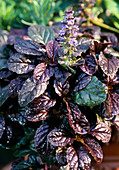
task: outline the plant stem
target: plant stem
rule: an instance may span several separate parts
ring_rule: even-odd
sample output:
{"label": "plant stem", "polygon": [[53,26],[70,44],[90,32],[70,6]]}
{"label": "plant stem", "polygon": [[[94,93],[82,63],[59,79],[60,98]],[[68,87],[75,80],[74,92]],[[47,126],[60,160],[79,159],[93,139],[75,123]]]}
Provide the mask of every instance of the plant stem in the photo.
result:
{"label": "plant stem", "polygon": [[89,18],[89,21],[96,25],[97,25],[106,29],[110,30],[114,32],[119,33],[119,30],[115,28],[111,27],[108,25],[101,23],[98,21],[94,20],[91,18]]}

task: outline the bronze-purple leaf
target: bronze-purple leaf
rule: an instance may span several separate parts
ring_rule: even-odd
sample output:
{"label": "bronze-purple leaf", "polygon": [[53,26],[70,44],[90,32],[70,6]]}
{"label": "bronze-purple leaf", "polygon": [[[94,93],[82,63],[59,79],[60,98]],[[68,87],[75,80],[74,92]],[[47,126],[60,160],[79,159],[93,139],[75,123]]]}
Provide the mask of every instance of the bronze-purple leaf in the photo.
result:
{"label": "bronze-purple leaf", "polygon": [[106,124],[102,122],[99,122],[94,129],[91,130],[91,134],[97,138],[97,139],[102,141],[104,143],[110,142],[109,141],[111,137],[111,131],[110,127]]}
{"label": "bronze-purple leaf", "polygon": [[58,42],[54,40],[55,41],[51,40],[47,43],[46,47],[46,51],[48,55],[49,58],[53,60],[51,61],[54,62],[57,56],[59,48],[58,43]]}
{"label": "bronze-purple leaf", "polygon": [[28,121],[36,121],[45,120],[48,116],[48,109],[52,107],[56,104],[56,100],[55,99],[51,99],[49,95],[46,93],[40,96],[40,97],[35,99],[30,103],[29,104],[27,109],[25,113],[25,116]]}
{"label": "bronze-purple leaf", "polygon": [[33,78],[31,77],[32,78],[28,78],[24,83],[21,89],[18,94],[18,101],[20,105],[21,106],[25,106],[29,103],[31,102],[36,98],[43,94],[45,91],[49,82],[48,81],[46,82],[40,83],[42,84],[37,84],[33,82]]}
{"label": "bronze-purple leaf", "polygon": [[49,125],[48,124],[44,124],[40,126],[36,131],[34,138],[34,143],[37,150],[40,154],[46,155],[50,154],[54,151],[55,147],[50,143],[49,142],[47,138],[47,136],[49,133],[51,129]]}
{"label": "bronze-purple leaf", "polygon": [[119,115],[116,115],[113,121],[112,122],[113,125],[116,126],[116,127],[119,131]]}
{"label": "bronze-purple leaf", "polygon": [[91,76],[83,72],[84,73],[79,74],[79,75],[75,83],[75,87],[73,91],[76,92],[86,87],[91,80]]}
{"label": "bronze-purple leaf", "polygon": [[46,50],[43,48],[37,43],[36,43],[31,40],[22,40],[24,39],[17,38],[14,45],[15,50],[18,52],[29,55],[35,55],[39,56],[43,55]]}
{"label": "bronze-purple leaf", "polygon": [[54,83],[55,92],[60,96],[62,96],[64,92],[65,95],[65,92],[68,93],[69,84],[68,84],[67,80],[70,75],[71,77],[71,74],[70,73],[60,69],[57,67],[55,69],[55,76],[56,80],[55,78]]}
{"label": "bronze-purple leaf", "polygon": [[47,67],[47,64],[43,63],[41,63],[37,65],[34,71],[33,78],[34,82],[37,83],[47,82],[53,75],[54,73],[54,68],[50,67]]}
{"label": "bronze-purple leaf", "polygon": [[33,70],[34,70],[35,66],[33,61],[26,57],[22,54],[18,53],[15,53],[15,54],[11,56],[8,60],[8,68],[9,70],[17,73],[18,74],[24,74],[29,72]]}
{"label": "bronze-purple leaf", "polygon": [[0,139],[1,139],[5,129],[5,120],[2,114],[0,114]]}
{"label": "bronze-purple leaf", "polygon": [[72,147],[74,146],[71,146],[67,148],[67,159],[68,165],[70,170],[78,170],[79,169],[78,166],[78,156],[76,150]]}
{"label": "bronze-purple leaf", "polygon": [[78,158],[78,163],[79,165],[77,166],[83,170],[89,170],[91,163],[91,159],[89,155],[89,153],[84,146],[80,146],[77,150]]}
{"label": "bronze-purple leaf", "polygon": [[73,128],[76,133],[81,134],[87,134],[89,132],[90,126],[88,120],[86,118],[81,112],[77,105],[75,105],[72,103],[70,103],[69,106],[70,106],[70,110],[68,110],[69,112],[69,123],[72,128]]}
{"label": "bronze-purple leaf", "polygon": [[114,56],[113,56],[110,58],[106,58],[103,53],[104,52],[100,52],[99,59],[99,64],[104,73],[112,79],[115,77],[117,70],[118,72],[119,64],[119,59],[118,59]]}
{"label": "bronze-purple leaf", "polygon": [[63,146],[63,147],[67,145],[72,143],[73,141],[70,137],[66,137],[65,131],[64,133],[63,131],[59,129],[55,129],[51,131],[48,135],[48,141],[54,146]]}
{"label": "bronze-purple leaf", "polygon": [[86,62],[80,65],[79,66],[82,71],[89,75],[93,75],[97,70],[97,60],[95,56],[93,55],[87,55],[84,59],[85,61]]}
{"label": "bronze-purple leaf", "polygon": [[101,147],[97,141],[93,139],[89,138],[85,138],[84,141],[84,143],[83,143],[87,148],[88,149],[90,154],[93,156],[97,163],[101,163],[103,158],[103,152]]}
{"label": "bronze-purple leaf", "polygon": [[110,118],[115,115],[119,114],[119,94],[118,93],[109,91],[108,94],[106,101],[104,103],[106,113],[106,117],[109,118]]}
{"label": "bronze-purple leaf", "polygon": [[46,120],[47,117],[48,119],[48,111],[45,110],[41,110],[37,113],[31,112],[30,108],[29,110],[28,108],[25,113],[25,116],[24,116],[28,121],[37,122],[42,120]]}
{"label": "bronze-purple leaf", "polygon": [[19,90],[21,89],[24,82],[24,81],[21,80],[23,79],[18,78],[11,80],[11,81],[9,85],[9,90],[8,88],[9,92],[9,96],[12,98],[15,98],[18,94]]}
{"label": "bronze-purple leaf", "polygon": [[67,164],[66,153],[66,149],[59,147],[56,151],[56,158],[59,164],[63,166]]}
{"label": "bronze-purple leaf", "polygon": [[55,99],[51,99],[49,95],[47,94],[49,93],[44,93],[44,94],[40,96],[40,97],[33,100],[32,103],[29,104],[29,105],[33,112],[34,111],[38,112],[42,110],[47,110],[52,107],[56,104],[56,100]]}

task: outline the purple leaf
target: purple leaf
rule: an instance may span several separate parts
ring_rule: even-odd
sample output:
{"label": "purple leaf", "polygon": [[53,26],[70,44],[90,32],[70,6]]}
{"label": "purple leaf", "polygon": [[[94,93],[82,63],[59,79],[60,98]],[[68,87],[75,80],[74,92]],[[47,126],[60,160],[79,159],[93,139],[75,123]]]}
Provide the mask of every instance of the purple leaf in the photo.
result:
{"label": "purple leaf", "polygon": [[108,94],[108,96],[105,102],[104,103],[106,113],[106,117],[109,118],[115,115],[119,114],[119,94],[114,92],[109,91]]}
{"label": "purple leaf", "polygon": [[110,142],[109,141],[111,137],[111,131],[110,127],[106,124],[102,122],[99,122],[94,129],[91,130],[91,134],[97,138],[97,139],[102,141],[104,143]]}
{"label": "purple leaf", "polygon": [[51,99],[48,95],[47,93],[44,94],[40,96],[41,97],[34,99],[30,104],[29,102],[28,108],[25,113],[25,118],[29,121],[36,121],[45,120],[48,116],[48,109],[49,109],[55,105],[56,104],[56,100]]}
{"label": "purple leaf", "polygon": [[46,119],[48,116],[48,111],[44,110],[38,111],[40,112],[33,114],[35,113],[30,112],[32,111],[28,109],[28,111],[27,109],[25,113],[25,117],[28,121],[37,122],[42,120],[46,120]]}
{"label": "purple leaf", "polygon": [[75,83],[75,87],[73,91],[75,92],[80,90],[86,87],[91,80],[91,76],[83,72],[84,73],[79,74],[78,78]]}
{"label": "purple leaf", "polygon": [[62,96],[63,92],[64,94],[67,93],[68,93],[69,85],[67,81],[68,77],[72,75],[70,73],[63,70],[60,70],[57,66],[55,69],[55,76],[56,80],[55,78],[54,83],[55,92],[60,96]]}
{"label": "purple leaf", "polygon": [[100,52],[99,59],[99,64],[104,73],[112,79],[115,77],[117,70],[118,72],[119,64],[119,59],[118,59],[114,56],[113,56],[110,58],[106,58],[102,52]]}
{"label": "purple leaf", "polygon": [[88,149],[90,154],[93,156],[97,163],[101,163],[103,158],[103,152],[101,147],[98,142],[93,139],[89,138],[85,138],[84,141],[84,143],[83,143],[87,148]]}
{"label": "purple leaf", "polygon": [[51,146],[51,142],[50,144],[47,138],[47,134],[48,135],[51,129],[49,125],[48,124],[44,124],[40,126],[36,131],[34,138],[34,143],[37,150],[40,154],[45,155],[51,154],[54,150],[55,148],[52,144]]}
{"label": "purple leaf", "polygon": [[34,71],[33,78],[34,82],[39,84],[43,82],[46,82],[53,76],[54,72],[54,68],[50,67],[46,67],[48,66],[44,63],[41,63],[37,65]]}
{"label": "purple leaf", "polygon": [[70,137],[66,137],[65,133],[61,130],[59,129],[55,129],[51,131],[48,135],[48,141],[54,146],[63,146],[63,147],[67,145],[72,143],[73,141]]}
{"label": "purple leaf", "polygon": [[8,68],[9,70],[17,73],[18,74],[23,74],[27,73],[31,71],[35,68],[34,62],[33,62],[22,54],[18,53],[15,53],[15,54],[11,56],[8,60]]}
{"label": "purple leaf", "polygon": [[67,148],[67,160],[69,168],[69,169],[74,170],[78,170],[78,156],[76,150],[71,146]]}
{"label": "purple leaf", "polygon": [[112,122],[113,126],[114,124],[119,131],[119,115],[116,115],[113,121]]}
{"label": "purple leaf", "polygon": [[23,85],[20,91],[19,92],[18,97],[18,101],[20,105],[20,106],[24,106],[31,102],[36,98],[43,94],[45,91],[49,82],[47,81],[48,82],[44,82],[40,84],[38,84],[34,83],[32,78],[28,78]]}
{"label": "purple leaf", "polygon": [[49,56],[52,60],[54,62],[58,54],[59,46],[58,47],[58,42],[56,41],[51,40],[47,43],[46,47],[46,51],[48,55],[48,58]]}
{"label": "purple leaf", "polygon": [[78,163],[80,164],[77,166],[83,170],[88,170],[90,167],[91,163],[91,159],[88,152],[84,146],[80,146],[77,150],[78,158]]}
{"label": "purple leaf", "polygon": [[80,65],[79,66],[82,71],[89,75],[93,75],[97,70],[97,62],[96,57],[95,57],[92,55],[87,55],[84,59],[85,61],[86,62]]}
{"label": "purple leaf", "polygon": [[18,94],[18,93],[22,87],[23,83],[23,81],[19,78],[18,78],[11,80],[11,81],[9,85],[9,90],[8,88],[9,92],[9,96],[13,98],[15,98]]}
{"label": "purple leaf", "polygon": [[71,103],[69,104],[70,110],[68,108],[69,114],[69,121],[70,125],[74,130],[76,133],[81,134],[87,134],[89,132],[90,128],[90,126],[87,119],[86,118],[81,112],[78,107],[78,106]]}
{"label": "purple leaf", "polygon": [[18,38],[17,38],[15,42],[14,47],[17,52],[29,55],[35,55],[40,56],[44,54],[45,50],[45,49],[40,46],[40,45],[36,43],[31,40],[25,40]]}

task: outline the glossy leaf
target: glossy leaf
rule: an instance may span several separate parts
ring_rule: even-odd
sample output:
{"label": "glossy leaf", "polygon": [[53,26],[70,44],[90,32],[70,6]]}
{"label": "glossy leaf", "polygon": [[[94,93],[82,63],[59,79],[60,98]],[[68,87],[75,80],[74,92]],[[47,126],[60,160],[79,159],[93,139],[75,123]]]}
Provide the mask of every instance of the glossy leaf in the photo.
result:
{"label": "glossy leaf", "polygon": [[1,113],[0,116],[0,139],[1,139],[5,129],[5,120],[3,115]]}
{"label": "glossy leaf", "polygon": [[91,134],[97,138],[97,139],[103,141],[101,142],[106,143],[110,141],[111,137],[111,130],[109,126],[108,128],[108,125],[102,122],[99,122],[94,129],[91,130]]}
{"label": "glossy leaf", "polygon": [[119,94],[114,92],[110,92],[109,91],[108,96],[105,102],[104,101],[105,108],[106,110],[105,109],[106,113],[106,117],[109,118],[115,115],[119,114]]}
{"label": "glossy leaf", "polygon": [[32,110],[33,111],[39,112],[39,111],[43,110],[47,110],[52,107],[56,104],[56,100],[55,99],[51,99],[51,97],[47,94],[49,93],[44,93],[44,94],[37,98],[32,101],[29,105],[29,106]]}
{"label": "glossy leaf", "polygon": [[40,154],[46,155],[50,154],[54,151],[55,147],[50,143],[49,142],[47,138],[47,136],[49,133],[51,129],[49,125],[48,124],[44,124],[42,125],[37,129],[35,134],[34,139],[35,146],[37,150]]}
{"label": "glossy leaf", "polygon": [[114,56],[118,58],[119,58],[119,52],[114,50],[113,48],[107,47],[104,52],[107,54]]}
{"label": "glossy leaf", "polygon": [[9,92],[9,96],[13,98],[15,98],[18,94],[18,93],[20,90],[23,84],[23,81],[19,78],[18,78],[11,80],[11,81],[9,85],[9,90],[8,88]]}
{"label": "glossy leaf", "polygon": [[19,92],[18,97],[18,101],[20,105],[21,106],[23,107],[24,106],[31,102],[36,98],[43,94],[45,91],[49,82],[47,81],[48,82],[44,82],[40,84],[38,84],[34,83],[32,78],[28,78],[23,85],[20,91]]}
{"label": "glossy leaf", "polygon": [[93,76],[90,83],[82,90],[79,91],[72,94],[74,100],[77,104],[81,105],[94,106],[99,104],[105,101],[106,99],[106,93],[102,82],[97,79],[97,77]]}
{"label": "glossy leaf", "polygon": [[9,86],[8,85],[2,88],[0,88],[0,108],[8,98],[9,96],[8,88]]}
{"label": "glossy leaf", "polygon": [[67,145],[72,143],[73,141],[70,137],[66,137],[65,133],[61,130],[59,129],[55,129],[51,131],[48,135],[48,141],[54,146],[63,146],[63,147]]}
{"label": "glossy leaf", "polygon": [[39,84],[43,82],[47,82],[50,78],[51,77],[53,76],[54,72],[54,68],[50,67],[47,67],[47,65],[43,63],[41,63],[37,65],[34,71],[33,78],[34,82],[39,83]]}
{"label": "glossy leaf", "polygon": [[80,146],[77,150],[78,158],[78,165],[79,163],[78,167],[84,170],[88,170],[90,167],[91,163],[91,159],[88,152],[84,146]]}
{"label": "glossy leaf", "polygon": [[33,70],[35,67],[34,62],[33,64],[32,60],[29,59],[22,54],[18,53],[15,53],[15,54],[11,56],[8,60],[8,68],[9,70],[17,73],[18,74],[24,74],[29,72]]}
{"label": "glossy leaf", "polygon": [[92,55],[87,55],[84,59],[85,63],[84,63],[80,65],[79,66],[82,71],[89,75],[93,75],[97,70],[97,62],[96,57],[95,57]]}
{"label": "glossy leaf", "polygon": [[56,150],[56,158],[59,164],[62,165],[62,166],[67,164],[66,154],[66,150],[60,147]]}
{"label": "glossy leaf", "polygon": [[76,51],[77,51],[79,56],[83,53],[84,53],[89,49],[90,45],[90,44],[92,40],[91,38],[83,37],[81,37],[78,42],[78,46],[76,47]]}
{"label": "glossy leaf", "polygon": [[44,44],[44,45],[48,43],[49,42],[47,41],[54,40],[54,36],[53,29],[52,31],[49,27],[37,25],[32,25],[34,26],[29,27],[28,31],[28,35],[36,42],[39,43]]}
{"label": "glossy leaf", "polygon": [[48,111],[44,110],[42,110],[37,113],[32,113],[30,109],[28,109],[27,111],[26,109],[25,117],[28,121],[37,122],[42,120],[46,120],[47,117],[48,119]]}
{"label": "glossy leaf", "polygon": [[70,169],[75,170],[73,169],[78,170],[78,156],[76,150],[71,146],[67,148],[67,160],[69,168]]}
{"label": "glossy leaf", "polygon": [[89,138],[85,138],[84,140],[84,144],[87,148],[92,156],[93,156],[97,163],[101,163],[103,158],[103,154],[102,149],[98,142],[93,139]]}
{"label": "glossy leaf", "polygon": [[53,63],[54,62],[58,54],[59,46],[58,47],[58,42],[56,41],[51,40],[47,43],[46,47],[46,51],[48,55],[49,58],[52,59]]}
{"label": "glossy leaf", "polygon": [[40,96],[40,97],[35,99],[30,103],[29,104],[27,109],[25,113],[25,116],[28,121],[32,121],[37,122],[35,121],[45,120],[48,116],[48,109],[52,107],[56,104],[56,100],[51,99],[49,95],[46,93]]}
{"label": "glossy leaf", "polygon": [[84,73],[79,74],[78,78],[77,78],[75,83],[75,87],[73,91],[76,92],[84,88],[88,85],[91,80],[91,76],[83,72]]}
{"label": "glossy leaf", "polygon": [[41,56],[43,53],[44,55],[45,49],[40,46],[40,45],[36,43],[31,40],[25,40],[18,38],[17,38],[15,42],[14,47],[17,52],[29,55],[34,55]]}
{"label": "glossy leaf", "polygon": [[114,56],[113,56],[110,58],[106,58],[102,52],[100,52],[99,59],[99,64],[104,73],[112,79],[114,78],[117,71],[118,71],[119,65],[119,59],[118,59]]}
{"label": "glossy leaf", "polygon": [[112,122],[112,123],[119,131],[119,115],[116,115]]}
{"label": "glossy leaf", "polygon": [[69,112],[69,123],[72,128],[73,128],[76,133],[81,134],[87,134],[89,132],[90,128],[90,126],[87,119],[86,118],[81,112],[77,105],[75,105],[71,103],[68,105],[70,106],[70,110],[68,110]]}
{"label": "glossy leaf", "polygon": [[70,75],[71,77],[71,73],[67,72],[63,70],[60,70],[57,66],[55,69],[55,77],[54,84],[55,92],[60,96],[62,96],[63,92],[64,94],[66,90],[68,93],[67,89],[68,91],[67,87],[68,87],[66,84],[66,80],[67,80]]}

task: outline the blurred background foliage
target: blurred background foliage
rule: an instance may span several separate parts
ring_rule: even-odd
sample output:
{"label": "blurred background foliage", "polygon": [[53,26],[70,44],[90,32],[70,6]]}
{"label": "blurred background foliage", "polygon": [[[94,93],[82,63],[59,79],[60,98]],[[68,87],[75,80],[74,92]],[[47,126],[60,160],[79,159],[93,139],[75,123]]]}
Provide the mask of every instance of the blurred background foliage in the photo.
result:
{"label": "blurred background foliage", "polygon": [[[14,0],[0,0],[0,29],[10,30],[12,28],[20,28],[24,26],[25,25],[39,24],[40,25],[48,25],[50,21],[54,21],[58,22],[62,20],[63,19],[64,11],[65,10],[70,7],[73,6],[78,9],[78,3],[82,0]],[[107,24],[108,25],[117,29],[119,29],[119,0],[96,0],[96,3],[92,10],[95,16],[95,20],[97,19],[98,22]]]}

